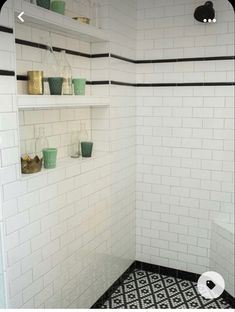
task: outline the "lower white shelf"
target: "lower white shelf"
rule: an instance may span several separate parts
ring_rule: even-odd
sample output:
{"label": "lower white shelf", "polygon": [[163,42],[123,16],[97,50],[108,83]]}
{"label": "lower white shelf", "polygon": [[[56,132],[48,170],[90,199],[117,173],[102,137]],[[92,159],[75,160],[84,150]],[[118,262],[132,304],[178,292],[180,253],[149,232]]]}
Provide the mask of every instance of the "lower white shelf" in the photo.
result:
{"label": "lower white shelf", "polygon": [[93,157],[87,158],[80,157],[76,159],[69,157],[57,161],[57,165],[56,168],[52,169],[47,169],[43,168],[40,172],[32,174],[21,174],[21,180],[25,181],[30,180],[36,177],[43,176],[57,175],[57,172],[61,177],[61,179],[63,179],[78,175],[94,169],[98,167],[102,167],[103,165],[107,165],[110,161],[110,153],[106,152],[95,151],[92,156]]}
{"label": "lower white shelf", "polygon": [[63,96],[41,95],[35,96],[33,95],[18,95],[17,98],[18,109],[41,109],[58,108],[62,108],[66,107],[71,108],[71,107],[75,108],[90,107],[104,107],[109,105],[109,97],[83,96]]}

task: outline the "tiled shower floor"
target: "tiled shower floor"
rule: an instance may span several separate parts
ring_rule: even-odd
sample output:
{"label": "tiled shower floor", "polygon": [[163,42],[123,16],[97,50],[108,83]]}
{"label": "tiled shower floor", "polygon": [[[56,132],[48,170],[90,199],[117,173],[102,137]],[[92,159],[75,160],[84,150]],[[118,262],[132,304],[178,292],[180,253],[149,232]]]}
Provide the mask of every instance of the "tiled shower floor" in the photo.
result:
{"label": "tiled shower floor", "polygon": [[134,269],[122,283],[103,304],[95,308],[110,309],[149,309],[153,308],[162,309],[167,308],[171,309],[175,308],[190,309],[210,308],[214,309],[227,308],[232,308],[225,300],[221,298],[210,300],[205,299],[197,292],[197,283],[173,277],[171,277],[138,269]]}

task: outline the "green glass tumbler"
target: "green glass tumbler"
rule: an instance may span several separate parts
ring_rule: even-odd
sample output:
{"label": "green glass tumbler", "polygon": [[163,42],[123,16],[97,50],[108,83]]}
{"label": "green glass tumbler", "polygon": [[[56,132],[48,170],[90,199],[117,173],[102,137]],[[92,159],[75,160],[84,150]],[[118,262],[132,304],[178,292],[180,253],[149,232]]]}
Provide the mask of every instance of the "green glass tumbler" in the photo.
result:
{"label": "green glass tumbler", "polygon": [[61,77],[49,77],[48,80],[50,92],[51,95],[60,95],[62,94],[63,78]]}
{"label": "green glass tumbler", "polygon": [[65,1],[52,1],[51,3],[50,10],[63,15],[65,14]]}
{"label": "green glass tumbler", "polygon": [[44,168],[48,169],[52,169],[56,167],[57,153],[57,149],[55,148],[46,148],[44,149],[43,150],[44,167]]}
{"label": "green glass tumbler", "polygon": [[81,147],[82,157],[88,158],[92,156],[93,144],[93,142],[81,142]]}
{"label": "green glass tumbler", "polygon": [[50,8],[50,0],[37,0],[36,2],[38,7],[39,5],[41,7],[49,10]]}
{"label": "green glass tumbler", "polygon": [[74,90],[74,94],[77,95],[85,95],[86,79],[73,79]]}

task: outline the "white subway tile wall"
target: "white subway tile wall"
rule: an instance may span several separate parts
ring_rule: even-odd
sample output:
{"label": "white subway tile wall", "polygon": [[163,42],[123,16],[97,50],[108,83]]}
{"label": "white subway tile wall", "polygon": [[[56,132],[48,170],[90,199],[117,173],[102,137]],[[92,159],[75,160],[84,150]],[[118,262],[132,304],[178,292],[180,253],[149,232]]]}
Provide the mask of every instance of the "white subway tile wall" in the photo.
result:
{"label": "white subway tile wall", "polygon": [[226,286],[226,290],[234,297],[235,293],[234,276],[230,273],[234,271],[234,229],[233,225],[229,225],[218,220],[217,222],[212,222],[211,238],[210,261],[210,268],[215,271],[220,273],[223,277],[225,281]]}
{"label": "white subway tile wall", "polygon": [[[15,78],[2,77],[0,90],[2,102],[0,110],[1,152],[1,204],[3,233],[2,237],[3,247],[3,267],[5,271],[5,291],[6,306],[14,308],[89,308],[128,267],[135,258],[135,91],[129,87],[125,92],[119,87],[96,86],[91,90],[87,86],[87,95],[91,94],[104,96],[113,94],[112,108],[76,109],[30,110],[18,112],[14,102],[16,91]],[[60,165],[53,171],[44,171],[38,175],[22,178],[20,174],[19,158],[20,154],[29,150],[30,142],[35,140],[39,126],[44,126],[48,139],[59,148]],[[110,29],[113,14],[117,17],[112,27],[117,30],[114,46],[127,44],[129,50],[135,51],[135,44],[129,42],[127,34],[136,11],[135,5],[131,0],[121,6],[104,1],[102,10],[104,27]],[[80,121],[85,121],[97,148],[108,153],[96,154],[88,161],[69,162],[63,165],[62,157],[68,156],[68,142],[66,137],[72,132],[79,130]],[[2,53],[8,45],[13,55],[13,65],[8,68],[14,70],[15,48],[17,57],[16,73],[25,76],[28,69],[42,69],[43,50],[18,45],[14,46],[15,35],[2,33],[0,37],[7,42],[0,49]],[[105,66],[109,71],[109,62],[104,59],[98,60],[93,73],[90,59],[72,56],[68,56],[75,76],[103,80],[103,72],[98,69]],[[108,51],[107,44],[92,44],[52,34],[52,45],[87,53],[102,53]],[[48,33],[17,24],[16,30],[16,38],[37,42],[45,43],[43,37],[48,39]],[[18,94],[26,94],[26,82],[17,82]],[[8,1],[10,22],[6,26],[14,26],[11,1]],[[125,13],[125,25],[118,35],[118,28],[122,21],[119,9]],[[76,4],[69,3],[66,14],[73,16]],[[120,75],[119,63],[116,67],[116,73]],[[8,20],[4,9],[4,22]],[[105,79],[109,79],[108,71]],[[115,74],[115,65],[112,70]],[[1,288],[4,285],[1,279]],[[135,75],[133,66],[133,78]]]}
{"label": "white subway tile wall", "polygon": [[20,126],[19,124],[20,132],[20,147],[21,155],[28,154],[36,154],[36,139],[40,137],[40,128],[44,129],[45,136],[48,141],[48,146],[53,147],[58,149],[58,160],[71,156],[73,152],[73,145],[76,144],[76,139],[82,123],[85,125],[90,140],[92,139],[91,110],[90,108],[74,108],[76,109],[67,108],[67,109],[25,110],[19,111]]}
{"label": "white subway tile wall", "polygon": [[[233,196],[233,173],[234,107],[234,86],[190,86],[182,87],[146,88],[138,88],[137,93],[137,199],[136,207],[137,211],[137,259],[144,261],[194,272],[201,273],[209,269],[209,258],[211,230],[211,221],[218,219],[228,223],[234,223]],[[193,19],[193,11],[201,1],[159,1],[144,1],[138,0],[137,59],[146,59],[221,56],[234,55],[234,30],[230,26],[234,21],[233,9],[228,1],[214,1],[217,23],[209,24],[200,24]],[[234,81],[234,60],[229,60],[213,61],[196,61],[172,63],[137,64],[137,83],[218,82]]]}
{"label": "white subway tile wall", "polygon": [[[211,269],[209,253],[215,251],[211,241],[211,221],[219,219],[231,224],[233,219],[233,104],[234,86],[141,87],[137,88],[126,86],[97,86],[87,87],[87,94],[110,96],[110,108],[37,110],[17,111],[15,94],[26,94],[26,82],[15,82],[15,78],[0,76],[0,185],[2,258],[0,287],[5,289],[3,304],[10,308],[89,308],[135,259],[198,273]],[[234,54],[233,35],[234,13],[227,1],[214,0],[217,22],[210,25],[198,24],[193,18],[193,11],[200,1],[186,0],[121,0],[102,0],[102,28],[110,32],[111,42],[93,44],[52,34],[52,45],[87,53],[100,53],[109,52],[133,59],[149,59],[212,56],[228,56]],[[152,83],[207,82],[229,82],[233,80],[233,61],[229,60],[136,65],[112,58],[88,59],[69,55],[68,59],[74,69],[74,75],[83,76],[90,80],[118,80],[124,82]],[[21,178],[19,160],[20,154],[29,150],[30,142],[34,141],[39,127],[43,125],[50,142],[58,147],[60,160],[68,155],[68,142],[66,138],[73,130],[78,131],[81,119],[86,122],[96,146],[104,152],[87,161],[60,165],[57,169],[25,178]],[[16,70],[17,74],[25,75],[28,69],[42,69],[43,50],[13,43],[15,38],[44,43],[49,33],[23,25],[14,26],[14,16],[12,1],[8,0],[1,13],[0,25],[15,28],[15,35],[1,32],[0,69]],[[65,14],[72,16],[77,10],[77,2],[70,0]],[[213,259],[220,264],[216,252]]]}

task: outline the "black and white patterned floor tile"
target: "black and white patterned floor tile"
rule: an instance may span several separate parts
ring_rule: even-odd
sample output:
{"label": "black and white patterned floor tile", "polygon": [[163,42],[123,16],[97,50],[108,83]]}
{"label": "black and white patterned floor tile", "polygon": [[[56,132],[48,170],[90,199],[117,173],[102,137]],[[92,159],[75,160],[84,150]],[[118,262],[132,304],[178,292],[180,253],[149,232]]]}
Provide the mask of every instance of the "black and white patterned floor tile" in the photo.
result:
{"label": "black and white patterned floor tile", "polygon": [[117,289],[112,294],[104,304],[99,308],[106,309],[176,309],[198,309],[202,308],[207,309],[222,309],[231,308],[229,304],[221,298],[214,300],[206,300],[197,292],[197,283],[146,271],[135,269],[129,275]]}

